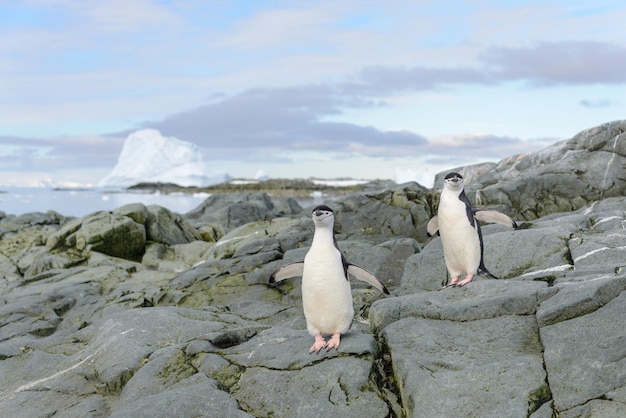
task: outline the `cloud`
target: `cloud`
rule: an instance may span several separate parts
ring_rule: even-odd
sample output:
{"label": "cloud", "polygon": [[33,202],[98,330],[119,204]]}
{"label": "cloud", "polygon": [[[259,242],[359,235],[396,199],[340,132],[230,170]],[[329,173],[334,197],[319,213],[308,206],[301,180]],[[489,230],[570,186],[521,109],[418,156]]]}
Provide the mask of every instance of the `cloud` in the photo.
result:
{"label": "cloud", "polygon": [[486,85],[494,83],[486,72],[479,69],[467,67],[448,68],[438,67],[421,67],[403,68],[383,67],[365,67],[360,73],[361,83],[352,86],[370,94],[388,94],[400,91],[418,91],[435,90],[443,87],[458,86],[466,84],[481,84]]}
{"label": "cloud", "polygon": [[310,85],[293,87],[269,89],[254,89],[231,96],[205,106],[171,116],[161,121],[147,122],[143,126],[158,129],[163,135],[183,138],[208,149],[258,149],[286,151],[306,150],[338,152],[359,152],[363,154],[378,154],[382,152],[396,153],[395,147],[414,148],[427,144],[427,140],[420,135],[407,131],[382,131],[370,126],[360,126],[355,124],[323,121],[324,117],[341,113],[343,108],[368,107],[381,105],[366,97],[346,94],[330,85]]}
{"label": "cloud", "polygon": [[617,103],[613,101],[608,99],[592,100],[582,99],[584,100],[579,101],[579,105],[583,106],[582,107],[594,109],[605,108],[611,107],[616,105]]}
{"label": "cloud", "polygon": [[[232,96],[218,98],[214,103],[174,115],[161,121],[145,123],[145,127],[158,129],[163,135],[176,137],[194,142],[203,148],[204,157],[208,160],[229,160],[264,161],[294,163],[293,153],[313,153],[317,156],[324,154],[331,159],[361,156],[386,159],[429,156],[430,160],[453,161],[498,160],[504,157],[541,148],[560,138],[553,138],[531,142],[510,136],[483,134],[469,134],[431,138],[407,130],[385,131],[370,126],[324,121],[325,116],[341,113],[342,108],[353,106],[368,107],[381,106],[380,102],[353,94],[355,89],[333,88],[321,85],[312,85],[277,89],[255,89]],[[341,94],[348,91],[352,94]]]}
{"label": "cloud", "polygon": [[626,84],[626,47],[621,45],[603,42],[544,42],[528,47],[488,47],[478,54],[478,66],[453,66],[449,67],[420,65],[411,67],[369,66],[358,72],[356,81],[342,85],[344,90],[375,96],[403,92],[436,90],[444,88],[459,88],[470,85],[494,86],[512,82],[528,82],[535,86],[617,84]]}
{"label": "cloud", "polygon": [[106,137],[71,137],[44,139],[22,138],[5,136],[0,138],[0,165],[7,169],[26,172],[32,171],[34,166],[39,170],[62,170],[68,168],[85,168],[92,169],[113,167],[119,154],[124,138]]}
{"label": "cloud", "polygon": [[480,58],[494,78],[501,81],[527,81],[540,86],[563,85],[617,84],[626,83],[626,72],[622,69],[626,68],[626,47],[612,43],[600,42],[544,42],[531,47],[492,47],[480,54]]}
{"label": "cloud", "polygon": [[525,140],[508,136],[502,136],[487,134],[463,134],[432,138],[431,137],[429,145],[424,151],[428,153],[431,161],[453,160],[458,161],[479,160],[498,160],[506,156],[510,156],[534,150],[540,149],[559,140],[559,138],[546,138],[530,140]]}
{"label": "cloud", "polygon": [[[518,138],[485,134],[433,139],[429,141],[419,133],[408,131],[386,131],[370,126],[327,121],[328,117],[340,115],[347,109],[371,109],[388,106],[385,98],[395,94],[444,89],[459,89],[469,85],[489,86],[524,81],[534,86],[553,86],[565,84],[626,83],[626,74],[618,69],[625,67],[614,63],[626,62],[626,49],[618,45],[598,42],[562,42],[558,43],[544,43],[522,48],[492,47],[483,52],[480,66],[440,67],[416,66],[412,67],[370,66],[341,81],[285,87],[251,89],[232,95],[215,96],[211,103],[155,121],[143,123],[144,127],[159,129],[164,135],[177,137],[192,141],[208,150],[219,150],[222,154],[241,158],[237,151],[258,150],[274,153],[282,151],[319,151],[353,153],[369,156],[391,157],[416,153],[447,154],[454,149],[461,149],[464,155],[488,158],[498,158],[505,154],[514,154],[528,149],[528,142]],[[605,101],[581,101],[581,105],[587,107],[609,106]],[[611,57],[612,65],[605,65]]]}

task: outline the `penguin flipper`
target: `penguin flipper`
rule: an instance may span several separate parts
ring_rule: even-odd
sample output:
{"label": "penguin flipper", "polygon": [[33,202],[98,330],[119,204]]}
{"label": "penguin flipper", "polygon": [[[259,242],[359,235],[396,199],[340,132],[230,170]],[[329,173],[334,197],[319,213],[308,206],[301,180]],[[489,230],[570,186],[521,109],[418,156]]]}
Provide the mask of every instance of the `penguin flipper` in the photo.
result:
{"label": "penguin flipper", "polygon": [[390,294],[388,290],[384,284],[377,278],[372,274],[363,268],[354,264],[349,263],[348,265],[347,272],[355,278],[362,281],[366,282],[373,286],[382,292],[388,295]]}
{"label": "penguin flipper", "polygon": [[279,268],[279,269],[272,273],[269,279],[269,283],[276,283],[289,278],[296,277],[301,277],[303,273],[304,267],[304,262],[296,262],[287,264]]}
{"label": "penguin flipper", "polygon": [[500,212],[493,210],[477,210],[475,213],[475,217],[480,221],[491,223],[497,223],[511,227],[517,229],[518,227],[517,223],[512,219],[508,216]]}
{"label": "penguin flipper", "polygon": [[438,231],[439,230],[438,223],[438,217],[439,216],[435,215],[429,221],[426,228],[427,228],[427,235],[430,237],[434,236]]}

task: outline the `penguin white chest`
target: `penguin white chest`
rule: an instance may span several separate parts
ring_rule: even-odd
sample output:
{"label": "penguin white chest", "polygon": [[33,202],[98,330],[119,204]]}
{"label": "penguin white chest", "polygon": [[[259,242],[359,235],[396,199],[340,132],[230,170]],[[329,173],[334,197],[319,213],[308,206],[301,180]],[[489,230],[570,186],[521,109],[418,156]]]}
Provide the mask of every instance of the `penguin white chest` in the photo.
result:
{"label": "penguin white chest", "polygon": [[311,248],[305,257],[302,280],[302,294],[303,308],[308,330],[313,335],[343,333],[349,328],[354,314],[350,284],[345,275],[341,255],[331,242],[330,245],[318,245],[314,242]]}
{"label": "penguin white chest", "polygon": [[474,227],[468,218],[465,203],[459,199],[457,194],[442,192],[438,213],[439,223],[439,228],[446,266],[451,276],[457,276],[463,274],[468,274],[472,275],[476,273],[480,264],[481,252],[481,245],[477,227],[477,220],[474,219]]}

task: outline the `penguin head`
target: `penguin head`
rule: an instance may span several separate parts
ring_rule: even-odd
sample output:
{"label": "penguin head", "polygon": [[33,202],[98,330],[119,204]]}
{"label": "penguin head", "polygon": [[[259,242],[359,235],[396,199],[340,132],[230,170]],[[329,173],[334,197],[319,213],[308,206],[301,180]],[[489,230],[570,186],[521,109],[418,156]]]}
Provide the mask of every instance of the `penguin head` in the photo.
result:
{"label": "penguin head", "polygon": [[334,222],[334,214],[333,210],[329,207],[325,205],[320,205],[315,207],[312,211],[312,218],[316,226],[319,225],[328,225],[333,226]]}
{"label": "penguin head", "polygon": [[460,173],[452,172],[445,176],[444,181],[444,189],[455,191],[459,191],[463,190],[464,182],[463,178]]}

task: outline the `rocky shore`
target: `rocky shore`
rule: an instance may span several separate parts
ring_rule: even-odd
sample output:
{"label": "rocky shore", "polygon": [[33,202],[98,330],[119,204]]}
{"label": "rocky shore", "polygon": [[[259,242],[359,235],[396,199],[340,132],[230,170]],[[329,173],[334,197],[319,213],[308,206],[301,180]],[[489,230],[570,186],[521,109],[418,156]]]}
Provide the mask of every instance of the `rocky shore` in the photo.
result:
{"label": "rocky shore", "polygon": [[413,183],[372,187],[338,196],[329,205],[335,210],[337,241],[347,258],[375,273],[393,293],[387,297],[358,281],[352,281],[356,318],[337,351],[308,354],[312,338],[308,335],[302,311],[299,279],[271,286],[266,279],[282,264],[303,259],[314,232],[308,209],[287,193],[278,197],[259,190],[214,193],[197,208],[183,215],[155,205],[133,204],[72,219],[55,212],[0,215],[0,415],[10,417],[405,417],[626,417],[626,291],[626,120],[595,127],[540,152],[512,157],[498,163],[461,168],[474,206],[495,208],[512,216],[521,225],[517,231],[496,224],[483,226],[486,266],[502,280],[479,278],[463,288],[439,289],[446,278],[440,239],[426,236],[425,225],[437,209],[438,192]]}

